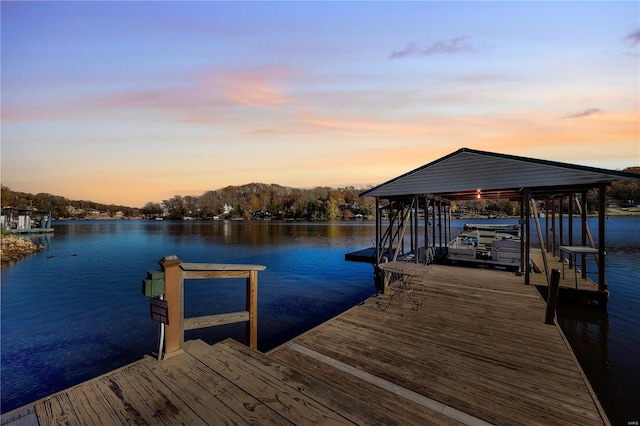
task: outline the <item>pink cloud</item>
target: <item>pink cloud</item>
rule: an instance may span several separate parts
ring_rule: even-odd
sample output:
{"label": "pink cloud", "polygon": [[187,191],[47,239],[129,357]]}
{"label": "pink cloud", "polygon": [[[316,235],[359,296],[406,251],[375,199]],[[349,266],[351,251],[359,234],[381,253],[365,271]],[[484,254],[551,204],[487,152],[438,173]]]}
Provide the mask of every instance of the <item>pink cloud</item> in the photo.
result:
{"label": "pink cloud", "polygon": [[157,108],[170,110],[183,116],[186,122],[209,122],[216,113],[222,113],[222,109],[234,106],[265,107],[287,103],[292,101],[280,88],[280,83],[287,70],[266,68],[252,71],[224,72],[203,73],[187,78],[183,87],[172,87],[156,89],[126,91],[107,96],[97,100],[98,105],[111,108]]}
{"label": "pink cloud", "polygon": [[274,69],[272,70],[267,70],[232,73],[214,76],[214,84],[210,84],[210,79],[207,79],[209,83],[205,86],[212,86],[222,89],[224,94],[225,98],[234,103],[257,107],[283,104],[291,102],[291,99],[284,94],[282,90],[277,87],[276,82],[282,79],[287,72],[280,69]]}

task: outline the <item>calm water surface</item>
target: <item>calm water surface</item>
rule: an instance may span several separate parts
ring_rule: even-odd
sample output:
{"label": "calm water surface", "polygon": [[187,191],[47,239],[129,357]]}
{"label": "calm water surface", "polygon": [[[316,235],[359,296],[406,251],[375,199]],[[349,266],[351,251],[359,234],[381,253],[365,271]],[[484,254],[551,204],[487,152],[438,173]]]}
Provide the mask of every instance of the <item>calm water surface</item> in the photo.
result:
{"label": "calm water surface", "polygon": [[[259,274],[259,349],[266,351],[349,308],[375,293],[371,265],[344,261],[344,253],[372,245],[375,235],[373,223],[361,222],[333,223],[229,222],[80,221],[55,223],[55,234],[39,241],[48,249],[3,269],[1,289],[1,408],[4,412],[132,362],[157,349],[158,325],[149,318],[149,302],[141,293],[141,281],[149,270],[160,269],[156,262],[165,255],[174,254],[186,262],[241,263],[266,265],[267,269]],[[607,221],[607,277],[611,294],[608,312],[561,307],[561,324],[614,425],[640,419],[640,400],[637,389],[640,378],[640,267],[640,218],[615,218]],[[185,291],[185,315],[194,316],[241,310],[244,303],[244,280],[187,280]],[[229,337],[244,341],[244,325],[237,324],[187,332],[186,339],[200,338],[210,343]],[[454,226],[462,226],[463,221],[454,221]]]}

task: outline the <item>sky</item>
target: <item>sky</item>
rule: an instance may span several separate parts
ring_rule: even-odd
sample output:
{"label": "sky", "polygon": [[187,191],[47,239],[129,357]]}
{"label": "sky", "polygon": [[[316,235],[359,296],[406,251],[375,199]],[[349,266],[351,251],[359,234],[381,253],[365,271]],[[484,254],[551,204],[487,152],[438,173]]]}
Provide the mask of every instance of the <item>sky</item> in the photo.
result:
{"label": "sky", "polygon": [[224,2],[208,1],[186,2],[21,2],[1,1],[1,181],[12,190],[136,207],[181,195],[200,195],[209,190],[255,182],[305,188],[377,185],[464,147],[616,170],[640,165],[640,2],[624,2]]}

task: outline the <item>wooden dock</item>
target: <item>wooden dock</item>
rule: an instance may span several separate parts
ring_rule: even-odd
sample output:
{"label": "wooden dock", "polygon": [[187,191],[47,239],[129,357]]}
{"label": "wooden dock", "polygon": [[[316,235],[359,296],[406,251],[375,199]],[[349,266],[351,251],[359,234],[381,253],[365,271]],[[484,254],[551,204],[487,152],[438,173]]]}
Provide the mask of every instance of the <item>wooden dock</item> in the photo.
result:
{"label": "wooden dock", "polygon": [[506,271],[434,265],[429,273],[425,267],[424,286],[419,294],[422,304],[417,310],[392,304],[385,310],[387,295],[374,297],[264,355],[230,340],[210,346],[200,341],[184,342],[184,353],[160,362],[150,357],[2,416],[2,425],[33,424],[328,424],[455,424],[600,425],[609,423],[558,326],[544,324],[544,304],[534,286],[525,286],[522,278]]}
{"label": "wooden dock", "polygon": [[[562,272],[564,267],[564,274],[561,274],[559,285],[559,295],[562,300],[576,302],[584,304],[597,304],[599,308],[605,309],[608,301],[608,291],[600,292],[598,289],[598,284],[588,278],[584,279],[581,273],[579,264],[577,270],[558,258],[547,254],[548,270],[557,269]],[[532,250],[532,254],[531,258],[535,269],[541,272],[530,274],[530,283],[538,287],[541,294],[546,298],[547,285],[546,276],[544,270],[542,255],[539,250]],[[596,269],[593,258],[587,259],[587,268]]]}

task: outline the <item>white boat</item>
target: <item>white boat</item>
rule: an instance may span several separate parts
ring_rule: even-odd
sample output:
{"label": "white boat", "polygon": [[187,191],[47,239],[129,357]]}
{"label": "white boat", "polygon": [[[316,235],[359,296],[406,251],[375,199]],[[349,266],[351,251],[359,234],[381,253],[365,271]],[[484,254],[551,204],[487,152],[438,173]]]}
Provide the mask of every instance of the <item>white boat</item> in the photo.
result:
{"label": "white boat", "polygon": [[520,263],[520,250],[521,242],[519,225],[479,224],[465,224],[463,231],[449,242],[447,258],[453,262],[467,262],[501,266],[518,267]]}

